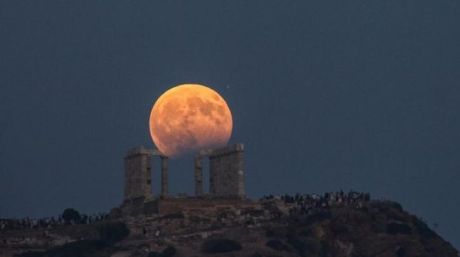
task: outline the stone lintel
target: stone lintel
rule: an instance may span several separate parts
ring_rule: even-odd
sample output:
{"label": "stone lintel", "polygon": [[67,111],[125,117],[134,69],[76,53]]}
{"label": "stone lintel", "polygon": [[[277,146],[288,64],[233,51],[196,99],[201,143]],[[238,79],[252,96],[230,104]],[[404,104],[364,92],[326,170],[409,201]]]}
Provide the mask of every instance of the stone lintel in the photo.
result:
{"label": "stone lintel", "polygon": [[166,157],[165,155],[161,153],[158,149],[148,149],[143,146],[140,146],[133,148],[128,151],[124,159],[139,155],[148,155],[153,156]]}
{"label": "stone lintel", "polygon": [[209,156],[213,151],[213,149],[202,149],[204,150],[200,150],[197,154],[196,157],[199,157],[197,156],[202,157]]}
{"label": "stone lintel", "polygon": [[207,155],[211,158],[220,156],[225,155],[232,154],[230,153],[240,152],[244,151],[244,144],[240,143],[236,143],[238,144],[229,145],[222,148],[214,149]]}

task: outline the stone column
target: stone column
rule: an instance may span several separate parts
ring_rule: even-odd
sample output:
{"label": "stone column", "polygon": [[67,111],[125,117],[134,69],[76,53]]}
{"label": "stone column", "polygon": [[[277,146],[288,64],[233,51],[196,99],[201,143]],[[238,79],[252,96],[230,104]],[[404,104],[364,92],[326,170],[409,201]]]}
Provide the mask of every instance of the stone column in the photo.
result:
{"label": "stone column", "polygon": [[164,156],[160,156],[161,160],[161,197],[166,197],[168,194],[168,157]]}
{"label": "stone column", "polygon": [[202,196],[203,194],[203,178],[202,161],[202,157],[199,153],[198,155],[196,155],[194,160],[195,170],[195,196]]}

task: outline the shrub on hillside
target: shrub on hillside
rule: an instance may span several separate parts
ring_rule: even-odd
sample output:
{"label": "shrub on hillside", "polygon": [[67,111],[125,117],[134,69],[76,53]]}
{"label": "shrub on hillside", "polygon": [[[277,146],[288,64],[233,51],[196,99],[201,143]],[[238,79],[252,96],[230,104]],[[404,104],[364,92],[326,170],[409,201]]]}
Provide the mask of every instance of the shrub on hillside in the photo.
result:
{"label": "shrub on hillside", "polygon": [[175,256],[176,252],[176,248],[173,246],[169,246],[163,250],[161,254],[161,257],[171,257]]}
{"label": "shrub on hillside", "polygon": [[336,223],[332,223],[330,227],[331,227],[331,231],[336,235],[342,235],[348,233],[350,229],[349,228],[346,224],[338,222],[334,222]]}
{"label": "shrub on hillside", "polygon": [[160,257],[161,255],[161,253],[155,251],[151,251],[150,253],[149,251],[148,257]]}
{"label": "shrub on hillside", "polygon": [[79,223],[81,219],[81,217],[80,213],[76,210],[72,208],[68,208],[64,210],[62,216],[63,220],[67,223],[71,223],[71,222],[75,223]]}
{"label": "shrub on hillside", "polygon": [[396,209],[400,211],[403,211],[403,208],[401,204],[396,202],[392,202],[392,206]]}
{"label": "shrub on hillside", "polygon": [[129,235],[129,230],[124,222],[110,222],[108,223],[104,223],[99,225],[98,227],[100,239],[105,242],[109,244],[112,244],[116,242],[120,241]]}
{"label": "shrub on hillside", "polygon": [[281,228],[267,228],[265,231],[265,236],[268,237],[281,237],[285,236],[286,233],[285,229]]}
{"label": "shrub on hillside", "polygon": [[44,252],[33,252],[29,251],[18,255],[14,255],[14,257],[46,257],[46,253]]}
{"label": "shrub on hillside", "polygon": [[301,238],[294,235],[288,235],[287,237],[288,241],[287,241],[292,247],[298,251],[298,252],[302,257],[307,255],[308,247],[308,246],[305,241],[301,239]]}
{"label": "shrub on hillside", "polygon": [[403,234],[407,235],[412,233],[412,229],[409,225],[402,223],[390,222],[392,223],[387,224],[387,233],[390,234],[394,235],[399,234]]}
{"label": "shrub on hillside", "polygon": [[289,246],[284,243],[280,240],[276,239],[273,239],[266,242],[266,246],[267,246],[275,250],[280,251],[290,251],[290,250]]}
{"label": "shrub on hillside", "polygon": [[424,237],[427,238],[431,238],[435,236],[436,235],[435,232],[432,231],[425,222],[415,216],[412,216],[415,227],[420,234]]}
{"label": "shrub on hillside", "polygon": [[309,238],[305,240],[305,243],[306,251],[313,255],[321,253],[322,247],[321,241],[315,238]]}
{"label": "shrub on hillside", "polygon": [[204,242],[202,246],[202,252],[207,253],[221,253],[241,250],[242,248],[240,243],[234,240],[226,239],[209,239]]}

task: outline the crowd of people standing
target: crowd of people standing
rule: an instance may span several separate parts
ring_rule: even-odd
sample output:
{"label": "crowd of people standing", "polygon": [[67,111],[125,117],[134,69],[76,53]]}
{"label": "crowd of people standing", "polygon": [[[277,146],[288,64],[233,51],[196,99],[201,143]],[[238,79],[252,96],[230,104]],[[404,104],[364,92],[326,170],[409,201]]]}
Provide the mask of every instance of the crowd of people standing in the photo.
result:
{"label": "crowd of people standing", "polygon": [[353,191],[346,193],[342,191],[338,192],[329,192],[322,195],[316,194],[301,194],[289,195],[275,196],[271,195],[262,197],[262,200],[270,200],[275,199],[280,200],[290,208],[290,212],[293,213],[307,214],[314,210],[325,209],[335,206],[349,206],[358,208],[362,207],[365,203],[370,201],[370,193],[365,193]]}
{"label": "crowd of people standing", "polygon": [[79,215],[74,217],[70,219],[62,216],[62,215],[56,217],[36,218],[9,219],[0,219],[0,231],[12,230],[29,229],[40,229],[45,228],[47,229],[59,226],[67,225],[84,224],[94,224],[102,221],[108,219],[109,215],[108,214],[100,213],[101,214],[87,215]]}

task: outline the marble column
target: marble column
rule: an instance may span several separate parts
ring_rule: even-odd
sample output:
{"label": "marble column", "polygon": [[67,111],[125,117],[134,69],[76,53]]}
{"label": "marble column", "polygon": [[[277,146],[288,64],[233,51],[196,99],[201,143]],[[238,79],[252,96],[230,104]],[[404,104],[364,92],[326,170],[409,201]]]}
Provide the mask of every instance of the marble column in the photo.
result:
{"label": "marble column", "polygon": [[199,153],[198,155],[196,155],[194,160],[195,172],[195,196],[197,196],[198,197],[203,195],[203,178],[202,161],[202,157]]}
{"label": "marble column", "polygon": [[161,197],[163,198],[167,196],[168,194],[168,184],[169,186],[168,179],[168,157],[164,156],[160,156],[161,160]]}

